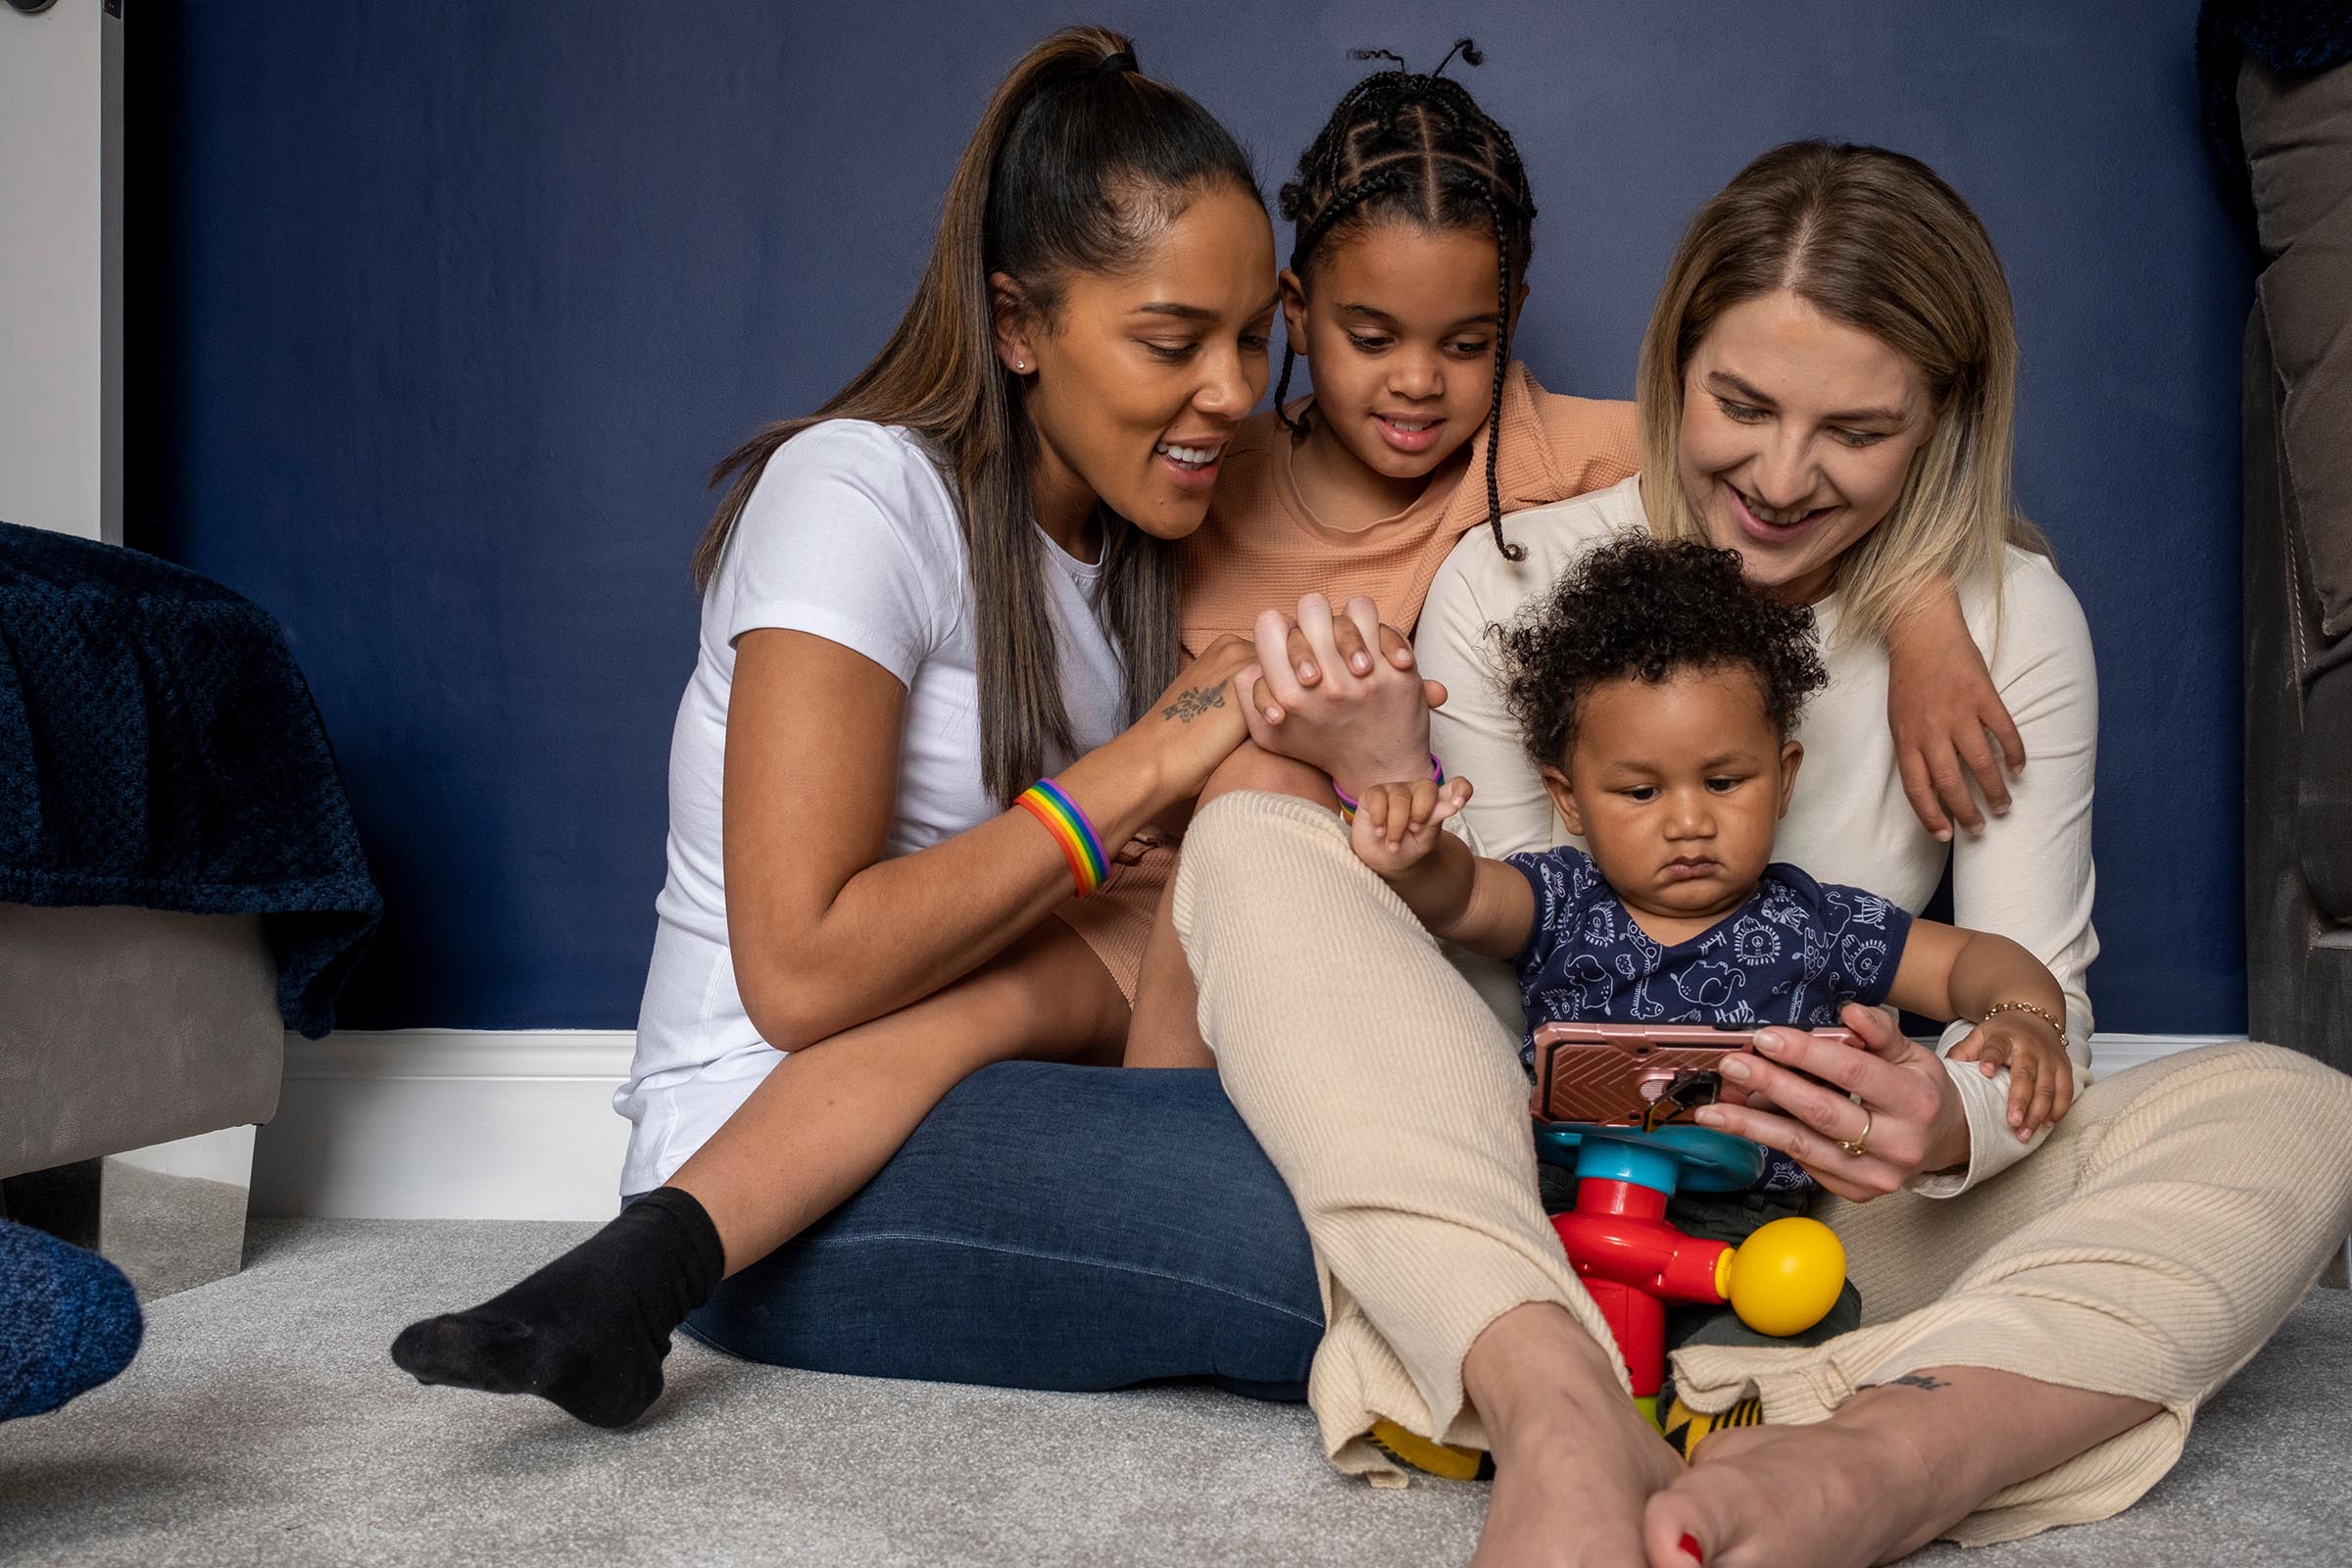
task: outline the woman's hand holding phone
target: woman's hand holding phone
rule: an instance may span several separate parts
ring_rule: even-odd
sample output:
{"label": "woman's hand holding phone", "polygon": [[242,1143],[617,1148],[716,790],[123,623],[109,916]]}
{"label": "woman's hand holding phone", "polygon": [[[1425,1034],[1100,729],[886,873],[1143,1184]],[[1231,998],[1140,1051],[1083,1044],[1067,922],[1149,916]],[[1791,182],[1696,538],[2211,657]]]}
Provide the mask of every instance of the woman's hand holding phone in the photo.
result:
{"label": "woman's hand holding phone", "polygon": [[1970,1137],[1963,1106],[1939,1056],[1902,1036],[1892,1019],[1878,1009],[1847,1004],[1840,1020],[1861,1043],[1857,1049],[1798,1030],[1765,1029],[1755,1037],[1759,1054],[1730,1057],[1721,1065],[1728,1085],[1740,1089],[1746,1103],[1722,1102],[1695,1113],[1702,1124],[1750,1139],[1790,1155],[1826,1189],[1849,1200],[1864,1201],[1897,1191],[1915,1175],[1963,1165],[1970,1156]]}

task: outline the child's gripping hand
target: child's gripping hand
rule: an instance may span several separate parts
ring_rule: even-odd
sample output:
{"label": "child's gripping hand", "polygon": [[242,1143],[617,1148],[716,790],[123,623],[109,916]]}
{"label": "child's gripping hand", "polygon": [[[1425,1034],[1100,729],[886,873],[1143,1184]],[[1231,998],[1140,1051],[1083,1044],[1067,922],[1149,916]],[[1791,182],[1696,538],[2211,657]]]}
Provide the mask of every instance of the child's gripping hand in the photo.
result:
{"label": "child's gripping hand", "polygon": [[1979,1026],[1948,1052],[1948,1060],[1976,1061],[1986,1078],[2007,1065],[2012,1078],[2007,1119],[2021,1141],[2062,1118],[2071,1106],[2074,1096],[2073,1066],[2052,1029],[2038,1019],[2003,1016]]}
{"label": "child's gripping hand", "polygon": [[1444,821],[1459,812],[1473,793],[1468,780],[1455,778],[1441,786],[1428,779],[1371,786],[1360,797],[1350,832],[1350,844],[1359,858],[1385,878],[1400,875],[1418,864],[1438,847]]}

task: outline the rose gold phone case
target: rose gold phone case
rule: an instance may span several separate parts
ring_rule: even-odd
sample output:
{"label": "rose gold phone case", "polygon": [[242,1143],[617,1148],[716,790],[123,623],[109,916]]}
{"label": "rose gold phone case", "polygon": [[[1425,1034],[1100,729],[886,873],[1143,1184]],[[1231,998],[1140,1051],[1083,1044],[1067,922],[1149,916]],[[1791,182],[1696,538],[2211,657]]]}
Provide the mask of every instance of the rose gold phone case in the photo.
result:
{"label": "rose gold phone case", "polygon": [[[1548,1121],[1637,1125],[1651,1102],[1682,1073],[1715,1071],[1725,1055],[1753,1051],[1752,1036],[1761,1025],[1720,1028],[1703,1025],[1649,1025],[1577,1022],[1544,1024],[1534,1033],[1536,1081],[1531,1104],[1535,1117]],[[1848,1045],[1856,1043],[1849,1030],[1825,1029],[1808,1032]]]}

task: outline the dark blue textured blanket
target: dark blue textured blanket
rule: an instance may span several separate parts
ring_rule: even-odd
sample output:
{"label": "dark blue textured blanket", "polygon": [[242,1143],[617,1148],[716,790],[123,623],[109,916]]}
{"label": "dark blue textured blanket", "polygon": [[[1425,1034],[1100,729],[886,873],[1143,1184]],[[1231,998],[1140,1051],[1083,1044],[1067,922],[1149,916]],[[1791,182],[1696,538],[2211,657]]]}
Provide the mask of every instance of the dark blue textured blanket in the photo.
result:
{"label": "dark blue textured blanket", "polygon": [[36,906],[134,905],[178,911],[263,914],[279,965],[279,1008],[287,1026],[315,1039],[333,1028],[333,1001],[381,916],[382,899],[368,869],[324,727],[279,626],[257,606],[205,577],[139,552],[0,522],[0,902]]}
{"label": "dark blue textured blanket", "polygon": [[2252,56],[2277,74],[2292,76],[2319,73],[2352,60],[2352,7],[2339,0],[2203,0],[2196,25],[2196,52],[2208,136],[2236,183],[2245,180],[2244,153],[2235,100],[2238,68],[2245,57]]}
{"label": "dark blue textured blanket", "polygon": [[0,1219],[0,1421],[43,1414],[116,1376],[132,1360],[143,1337],[143,1315],[132,1286],[117,1266],[104,1257],[23,1225]]}

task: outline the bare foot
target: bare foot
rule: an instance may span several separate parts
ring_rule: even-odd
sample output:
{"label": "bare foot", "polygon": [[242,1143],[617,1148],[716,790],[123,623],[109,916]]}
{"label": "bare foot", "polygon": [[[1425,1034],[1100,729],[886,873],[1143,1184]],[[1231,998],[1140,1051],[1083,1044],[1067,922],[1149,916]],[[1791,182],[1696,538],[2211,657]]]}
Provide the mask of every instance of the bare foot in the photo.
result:
{"label": "bare foot", "polygon": [[1876,1436],[1824,1424],[1730,1430],[1705,1439],[1685,1474],[1647,1501],[1642,1531],[1648,1568],[1778,1568],[1794,1563],[1814,1568],[1860,1568],[1889,1562],[1925,1544],[1967,1513],[1970,1503],[1945,1496],[1948,1489]]}
{"label": "bare foot", "polygon": [[1938,1367],[1910,1372],[1863,1389],[1844,1401],[1829,1421],[1813,1425],[1735,1429],[1703,1440],[1688,1472],[1647,1503],[1642,1536],[1650,1568],[1692,1568],[1687,1538],[1708,1568],[1777,1568],[1784,1564],[1850,1568],[1895,1560],[1936,1539],[2000,1490],[2038,1475],[2160,1413],[2161,1406],[2133,1397],[2071,1389],[1993,1369]]}
{"label": "bare foot", "polygon": [[1546,1304],[1531,1304],[1507,1313],[1478,1339],[1464,1364],[1465,1382],[1489,1435],[1495,1470],[1490,1508],[1471,1568],[1642,1568],[1642,1531],[1644,1503],[1684,1473],[1681,1460],[1617,1386],[1612,1359],[1562,1309]]}

